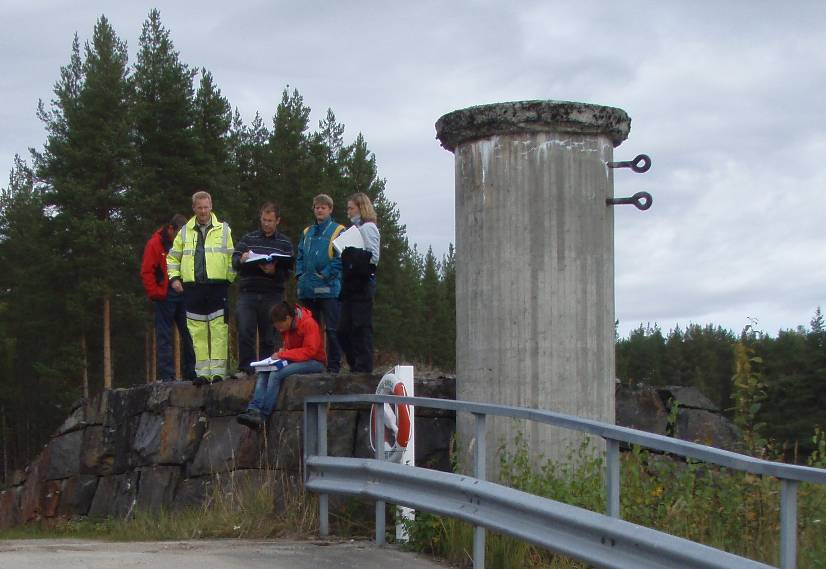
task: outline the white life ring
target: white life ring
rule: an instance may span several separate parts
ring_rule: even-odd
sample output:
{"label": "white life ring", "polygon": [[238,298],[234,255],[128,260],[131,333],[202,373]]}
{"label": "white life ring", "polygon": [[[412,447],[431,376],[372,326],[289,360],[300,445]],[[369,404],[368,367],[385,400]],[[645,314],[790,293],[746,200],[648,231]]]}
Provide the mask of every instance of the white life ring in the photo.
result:
{"label": "white life ring", "polygon": [[[384,406],[384,444],[386,460],[400,463],[412,435],[411,422],[410,418],[414,407],[406,404],[386,404]],[[387,372],[379,383],[376,389],[376,395],[385,395],[408,396],[405,386],[392,372]],[[370,448],[375,452],[376,426],[376,409],[377,405],[373,405],[371,410],[370,423]]]}

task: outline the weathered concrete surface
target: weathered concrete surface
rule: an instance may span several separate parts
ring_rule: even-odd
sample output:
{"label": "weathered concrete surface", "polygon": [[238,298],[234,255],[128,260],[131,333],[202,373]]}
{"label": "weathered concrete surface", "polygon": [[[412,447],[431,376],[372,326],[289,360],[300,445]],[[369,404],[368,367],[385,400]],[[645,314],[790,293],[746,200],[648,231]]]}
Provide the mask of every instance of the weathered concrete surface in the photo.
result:
{"label": "weathered concrete surface", "polygon": [[63,569],[125,569],[167,567],[179,569],[298,569],[317,569],[321,567],[333,567],[339,569],[385,569],[389,567],[404,567],[408,569],[432,569],[447,566],[420,555],[401,551],[393,546],[378,547],[367,542],[217,540],[125,543],[71,540],[0,541],[0,567],[12,569],[41,569],[45,567],[59,567]]}
{"label": "weathered concrete surface", "polygon": [[631,118],[622,110],[617,108],[566,101],[533,100],[475,106],[446,114],[437,121],[435,126],[438,138],[446,149],[452,152],[461,144],[486,138],[496,135],[519,134],[535,132],[548,132],[599,135],[607,136],[615,147],[621,144],[629,135]]}
{"label": "weathered concrete surface", "polygon": [[[608,107],[549,101],[530,101],[469,108],[443,116],[437,124],[437,133],[444,146],[454,151],[456,204],[457,399],[539,408],[614,423],[614,291],[613,210],[605,201],[613,196],[613,171],[605,165],[613,159],[613,147],[626,138],[630,121],[623,111]],[[496,447],[513,440],[518,431],[524,435],[532,456],[563,460],[569,447],[580,445],[581,435],[536,424],[497,419],[488,430],[488,456],[493,456]],[[472,445],[473,424],[460,416],[459,437],[463,449]]]}

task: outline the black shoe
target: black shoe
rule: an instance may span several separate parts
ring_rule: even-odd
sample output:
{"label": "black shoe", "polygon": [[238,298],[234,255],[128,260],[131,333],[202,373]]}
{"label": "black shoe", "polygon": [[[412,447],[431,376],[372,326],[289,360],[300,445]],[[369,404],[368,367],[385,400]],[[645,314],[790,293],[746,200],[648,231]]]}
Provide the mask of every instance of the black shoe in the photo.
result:
{"label": "black shoe", "polygon": [[225,380],[224,379],[223,377],[219,375],[214,375],[211,381],[212,385],[213,384],[219,383]]}
{"label": "black shoe", "polygon": [[237,422],[251,429],[257,430],[265,425],[265,421],[260,412],[254,409],[250,409],[236,417]]}
{"label": "black shoe", "polygon": [[208,378],[204,376],[199,376],[192,380],[192,384],[197,387],[199,387],[205,385],[209,382]]}
{"label": "black shoe", "polygon": [[338,368],[328,368],[327,371],[327,373],[332,374],[338,374],[340,373],[340,369]]}

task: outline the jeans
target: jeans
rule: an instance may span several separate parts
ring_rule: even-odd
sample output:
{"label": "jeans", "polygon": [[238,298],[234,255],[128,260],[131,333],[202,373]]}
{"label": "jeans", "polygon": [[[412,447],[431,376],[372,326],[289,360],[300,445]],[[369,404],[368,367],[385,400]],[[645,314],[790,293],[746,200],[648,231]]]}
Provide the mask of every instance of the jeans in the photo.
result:
{"label": "jeans", "polygon": [[[282,302],[282,293],[266,294],[247,292],[240,292],[238,298],[236,312],[238,331],[239,353],[239,369],[251,373],[250,362],[259,360],[272,355],[275,351],[277,338],[270,317],[270,311],[273,306]],[[256,349],[256,331],[260,340],[260,353]]]}
{"label": "jeans", "polygon": [[186,322],[186,313],[183,295],[176,292],[170,287],[168,292],[167,299],[163,301],[155,301],[155,324],[157,368],[158,380],[172,380],[176,377],[172,333],[172,326],[176,325],[181,337],[181,368],[183,379],[191,380],[195,378],[194,364],[195,360],[192,341]]}
{"label": "jeans", "polygon": [[337,334],[340,315],[340,302],[337,298],[315,299],[308,299],[299,299],[304,306],[310,309],[315,320],[326,328],[326,335],[327,343],[326,347],[327,361],[327,369],[336,372],[340,371],[341,351]]}
{"label": "jeans", "polygon": [[324,372],[324,367],[322,363],[314,360],[290,363],[280,370],[275,371],[258,373],[253,398],[247,409],[258,410],[265,419],[270,416],[276,405],[282,381],[290,375],[320,373]]}

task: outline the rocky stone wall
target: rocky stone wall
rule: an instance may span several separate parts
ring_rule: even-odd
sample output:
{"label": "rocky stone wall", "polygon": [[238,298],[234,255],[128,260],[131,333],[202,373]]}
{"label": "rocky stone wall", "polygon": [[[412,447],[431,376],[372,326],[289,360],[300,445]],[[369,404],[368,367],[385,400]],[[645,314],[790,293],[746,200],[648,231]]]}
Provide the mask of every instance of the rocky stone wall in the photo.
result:
{"label": "rocky stone wall", "polygon": [[[374,393],[379,375],[295,375],[284,382],[277,410],[264,431],[255,432],[236,423],[235,416],[244,411],[254,388],[254,380],[233,381],[197,388],[188,383],[158,384],[108,391],[78,405],[27,469],[13,475],[10,488],[0,493],[0,530],[31,521],[92,516],[124,517],[137,509],[156,511],[162,508],[173,511],[202,504],[215,489],[246,482],[256,482],[274,470],[286,475],[287,479],[300,480],[303,433],[303,399],[309,395]],[[738,436],[735,429],[703,395],[694,388],[676,387],[624,386],[617,384],[617,424],[733,450]],[[416,407],[416,464],[447,471],[450,467],[449,447],[456,425],[454,412]],[[335,456],[372,457],[369,447],[369,412],[367,406],[338,406],[328,413],[328,454]],[[416,396],[455,399],[455,378],[429,378],[415,381]],[[669,412],[676,401],[675,420],[669,424]]]}
{"label": "rocky stone wall", "polygon": [[[380,376],[343,374],[296,376],[286,379],[280,395],[278,408],[264,431],[256,432],[237,423],[234,417],[245,410],[254,388],[254,380],[231,381],[197,388],[189,382],[150,385],[108,391],[78,405],[26,471],[15,473],[10,488],[0,493],[0,529],[31,521],[88,516],[124,517],[137,509],[156,511],[163,507],[171,511],[202,504],[216,485],[260,478],[268,471],[278,470],[297,480],[300,473],[303,435],[303,400],[308,395],[374,393]],[[335,456],[369,456],[369,411],[365,405],[336,406],[328,415],[328,453]],[[449,466],[448,447],[456,425],[453,412],[416,408],[416,463],[446,470]],[[455,399],[455,382],[451,379],[416,379],[416,396]]]}
{"label": "rocky stone wall", "polygon": [[696,388],[679,386],[654,387],[643,384],[628,386],[618,384],[616,394],[616,423],[619,425],[737,452],[739,434],[735,426],[725,417],[717,407]]}

